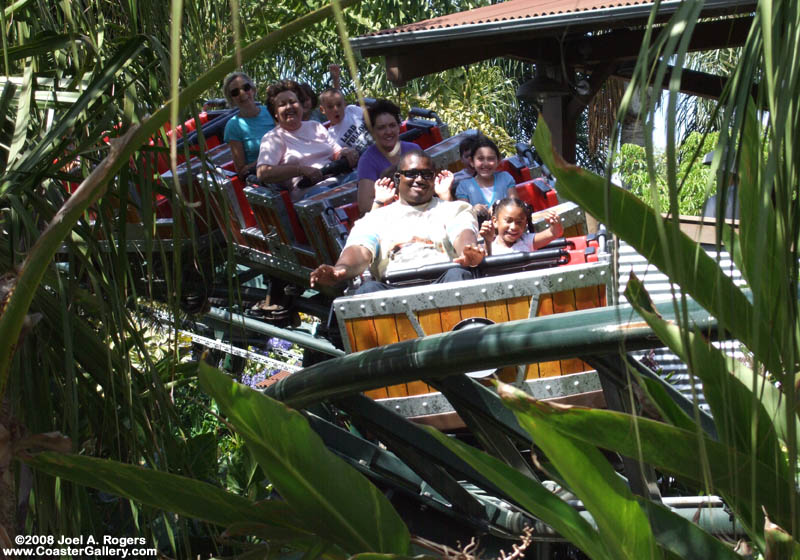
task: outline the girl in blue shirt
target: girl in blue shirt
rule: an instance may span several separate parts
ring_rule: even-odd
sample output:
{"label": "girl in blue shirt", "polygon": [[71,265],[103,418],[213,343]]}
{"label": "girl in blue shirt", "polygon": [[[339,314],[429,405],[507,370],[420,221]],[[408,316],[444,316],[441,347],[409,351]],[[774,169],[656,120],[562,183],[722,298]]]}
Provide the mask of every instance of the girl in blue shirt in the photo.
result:
{"label": "girl in blue shirt", "polygon": [[497,168],[501,159],[500,151],[494,142],[488,138],[482,137],[477,140],[473,148],[471,160],[476,173],[474,177],[460,181],[456,188],[456,199],[468,202],[474,206],[484,205],[488,208],[496,201],[509,197],[516,197],[515,182],[513,178],[509,173],[502,171],[498,172]]}

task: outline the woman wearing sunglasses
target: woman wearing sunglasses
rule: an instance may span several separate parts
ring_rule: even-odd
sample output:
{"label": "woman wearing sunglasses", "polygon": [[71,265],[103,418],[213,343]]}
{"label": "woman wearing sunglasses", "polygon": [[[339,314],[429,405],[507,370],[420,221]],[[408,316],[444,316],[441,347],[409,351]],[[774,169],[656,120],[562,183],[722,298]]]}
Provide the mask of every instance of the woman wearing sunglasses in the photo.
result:
{"label": "woman wearing sunglasses", "polygon": [[266,107],[256,102],[256,88],[249,76],[241,72],[233,72],[224,78],[223,87],[223,93],[229,105],[239,109],[239,113],[227,122],[224,133],[224,140],[230,147],[235,169],[243,180],[247,175],[255,173],[261,140],[264,135],[275,127],[275,122]]}

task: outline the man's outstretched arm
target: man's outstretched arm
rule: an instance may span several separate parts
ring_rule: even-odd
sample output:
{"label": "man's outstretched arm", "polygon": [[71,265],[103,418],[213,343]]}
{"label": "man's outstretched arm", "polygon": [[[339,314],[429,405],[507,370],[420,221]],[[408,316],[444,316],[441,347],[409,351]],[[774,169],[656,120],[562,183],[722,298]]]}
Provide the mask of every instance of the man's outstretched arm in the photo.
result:
{"label": "man's outstretched arm", "polygon": [[466,267],[474,267],[481,263],[486,255],[485,248],[477,244],[477,237],[473,230],[469,229],[461,232],[453,242],[453,246],[458,256],[452,261]]}
{"label": "man's outstretched arm", "polygon": [[368,249],[358,245],[345,247],[335,265],[321,265],[310,273],[310,284],[312,288],[318,285],[323,286],[332,286],[359,276],[368,267],[372,260],[372,255]]}

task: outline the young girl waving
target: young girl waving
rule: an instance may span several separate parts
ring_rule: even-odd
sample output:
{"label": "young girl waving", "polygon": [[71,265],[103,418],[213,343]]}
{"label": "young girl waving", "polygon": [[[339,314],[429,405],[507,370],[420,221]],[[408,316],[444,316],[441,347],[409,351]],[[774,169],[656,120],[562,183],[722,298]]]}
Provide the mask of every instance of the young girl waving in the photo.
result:
{"label": "young girl waving", "polygon": [[488,207],[498,200],[508,197],[515,196],[514,186],[515,182],[513,178],[509,173],[496,171],[501,158],[500,151],[493,141],[483,136],[475,142],[472,152],[471,161],[476,173],[474,177],[459,181],[456,190],[456,199],[468,202],[474,206],[483,205]]}
{"label": "young girl waving", "polygon": [[530,207],[524,202],[517,198],[509,197],[498,201],[493,209],[491,222],[483,222],[480,232],[486,243],[487,247],[491,247],[490,254],[495,255],[513,252],[527,252],[534,251],[545,246],[555,239],[563,235],[563,229],[558,214],[551,210],[547,211],[544,216],[549,228],[537,233],[530,231],[532,222]]}

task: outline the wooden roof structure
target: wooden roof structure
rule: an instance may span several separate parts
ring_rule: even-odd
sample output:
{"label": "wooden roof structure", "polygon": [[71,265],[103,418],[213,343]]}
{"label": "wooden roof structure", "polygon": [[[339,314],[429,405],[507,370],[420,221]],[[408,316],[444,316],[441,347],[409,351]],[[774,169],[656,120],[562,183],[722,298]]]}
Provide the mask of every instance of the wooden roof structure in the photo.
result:
{"label": "wooden roof structure", "polygon": [[[547,92],[543,112],[554,133],[554,140],[561,141],[563,157],[571,161],[575,159],[574,124],[579,114],[609,77],[628,78],[641,48],[654,2],[642,0],[509,0],[504,2],[379,31],[351,39],[351,45],[365,57],[384,57],[388,80],[399,86],[414,78],[487,59],[506,57],[536,64],[537,74],[563,82],[563,91]],[[742,45],[747,36],[756,6],[756,0],[706,0],[689,44],[689,51],[711,50]],[[726,82],[725,77],[685,70],[680,88],[685,93],[714,98],[719,96]],[[662,24],[680,7],[681,0],[667,0],[660,3],[655,24]],[[576,71],[588,77],[588,86],[576,89],[565,76],[574,76]]]}

